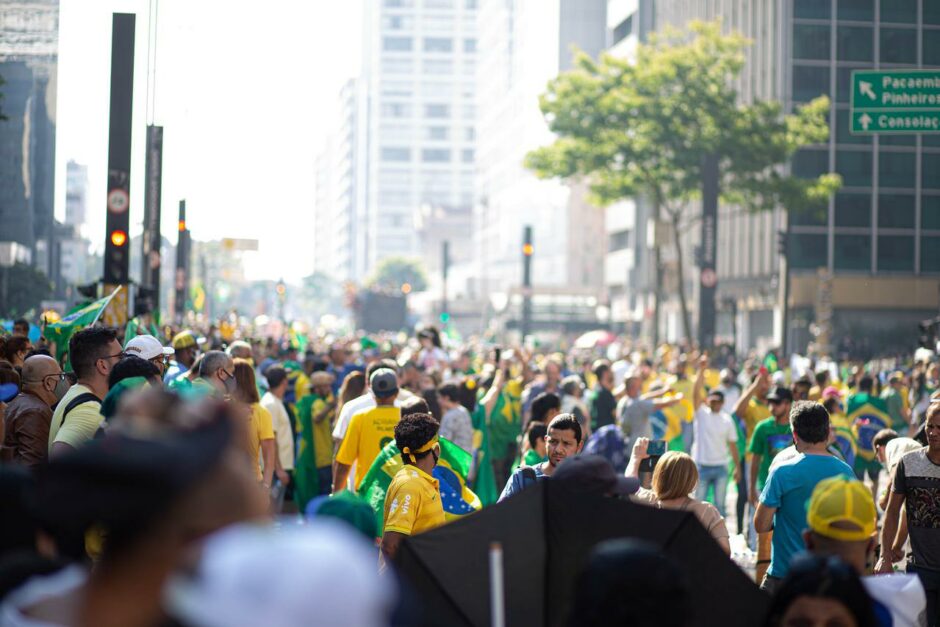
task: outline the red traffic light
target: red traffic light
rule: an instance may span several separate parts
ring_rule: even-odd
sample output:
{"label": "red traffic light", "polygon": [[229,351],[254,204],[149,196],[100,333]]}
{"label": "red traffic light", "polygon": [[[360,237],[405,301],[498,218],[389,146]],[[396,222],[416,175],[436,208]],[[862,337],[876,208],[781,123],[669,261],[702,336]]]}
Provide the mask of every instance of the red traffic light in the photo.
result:
{"label": "red traffic light", "polygon": [[117,247],[123,247],[127,241],[127,235],[125,231],[121,230],[113,230],[110,235],[110,240],[113,245]]}
{"label": "red traffic light", "polygon": [[179,220],[178,223],[178,231],[182,232],[186,230],[186,224],[185,220]]}
{"label": "red traffic light", "polygon": [[532,256],[534,249],[533,245],[530,243],[525,243],[523,246],[522,250],[524,255],[527,256]]}

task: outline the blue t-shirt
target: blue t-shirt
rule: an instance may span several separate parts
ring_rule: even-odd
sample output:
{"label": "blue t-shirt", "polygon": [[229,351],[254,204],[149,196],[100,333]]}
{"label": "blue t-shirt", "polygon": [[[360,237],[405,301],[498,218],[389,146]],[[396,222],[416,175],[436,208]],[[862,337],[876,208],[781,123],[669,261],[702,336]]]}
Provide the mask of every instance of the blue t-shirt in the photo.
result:
{"label": "blue t-shirt", "polygon": [[807,527],[807,512],[808,502],[816,485],[824,479],[840,475],[849,478],[854,478],[853,470],[844,462],[829,455],[811,455],[800,454],[775,468],[769,476],[760,498],[761,504],[776,508],[772,543],[771,562],[768,575],[780,578],[786,577],[791,559],[797,554],[805,550],[802,534]]}
{"label": "blue t-shirt", "polygon": [[[498,500],[500,502],[511,496],[520,492],[537,481],[546,479],[547,477],[542,470],[543,465],[541,463],[531,467],[519,467],[513,472],[503,490]],[[533,474],[527,470],[534,470],[535,481],[526,476]]]}

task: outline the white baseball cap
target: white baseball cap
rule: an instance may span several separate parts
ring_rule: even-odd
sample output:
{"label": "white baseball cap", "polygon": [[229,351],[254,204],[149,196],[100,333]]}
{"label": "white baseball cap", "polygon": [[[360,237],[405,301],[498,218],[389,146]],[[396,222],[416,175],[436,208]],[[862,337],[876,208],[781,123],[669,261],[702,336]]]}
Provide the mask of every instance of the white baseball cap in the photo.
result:
{"label": "white baseball cap", "polygon": [[124,349],[126,353],[140,357],[146,360],[150,360],[160,356],[166,356],[173,355],[175,351],[172,347],[165,347],[156,338],[151,335],[139,335],[130,340],[126,345]]}

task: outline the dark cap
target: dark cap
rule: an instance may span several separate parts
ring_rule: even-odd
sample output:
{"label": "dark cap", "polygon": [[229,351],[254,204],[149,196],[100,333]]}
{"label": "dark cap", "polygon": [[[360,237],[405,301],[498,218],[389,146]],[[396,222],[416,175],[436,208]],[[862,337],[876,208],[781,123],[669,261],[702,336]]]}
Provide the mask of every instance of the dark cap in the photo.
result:
{"label": "dark cap", "polygon": [[638,479],[617,474],[610,462],[605,458],[599,455],[579,455],[565,459],[558,467],[552,476],[553,481],[566,481],[580,491],[605,495],[627,495],[635,493],[641,485]]}
{"label": "dark cap", "polygon": [[769,401],[792,402],[793,398],[791,390],[785,387],[776,387],[767,394],[766,399]]}
{"label": "dark cap", "polygon": [[370,387],[375,396],[381,398],[386,398],[391,396],[398,392],[398,382],[396,373],[388,368],[380,368],[371,375],[370,382]]}

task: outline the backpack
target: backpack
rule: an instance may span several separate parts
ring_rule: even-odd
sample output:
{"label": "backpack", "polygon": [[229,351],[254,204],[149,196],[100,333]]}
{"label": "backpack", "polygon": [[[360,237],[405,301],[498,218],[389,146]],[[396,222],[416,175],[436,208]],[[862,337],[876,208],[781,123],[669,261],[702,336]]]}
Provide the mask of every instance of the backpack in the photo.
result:
{"label": "backpack", "polygon": [[623,473],[627,467],[628,458],[627,443],[619,426],[613,424],[603,426],[592,434],[584,446],[584,454],[597,454],[607,459],[618,473]]}
{"label": "backpack", "polygon": [[91,401],[97,402],[100,407],[101,401],[95,394],[86,392],[78,395],[69,402],[65,407],[62,418],[62,424],[64,424],[69,413],[78,406]]}

